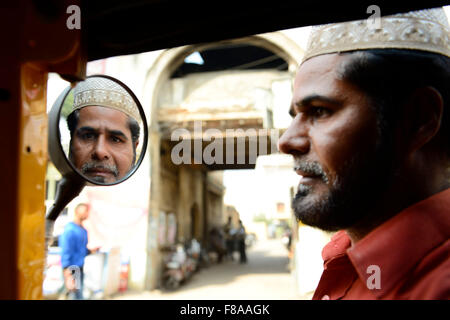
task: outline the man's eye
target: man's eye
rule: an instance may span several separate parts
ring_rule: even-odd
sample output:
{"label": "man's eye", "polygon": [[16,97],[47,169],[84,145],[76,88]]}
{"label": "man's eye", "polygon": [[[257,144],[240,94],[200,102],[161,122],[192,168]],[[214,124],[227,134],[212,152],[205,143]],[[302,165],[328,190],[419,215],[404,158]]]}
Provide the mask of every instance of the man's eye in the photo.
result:
{"label": "man's eye", "polygon": [[116,136],[111,136],[111,138],[110,138],[112,142],[116,143],[120,143],[124,141],[120,138]]}
{"label": "man's eye", "polygon": [[310,109],[310,115],[315,117],[317,118],[321,118],[327,116],[331,113],[329,109],[322,107],[314,107]]}
{"label": "man's eye", "polygon": [[81,135],[81,139],[86,140],[93,140],[95,138],[95,134],[91,133],[87,133],[89,132],[86,133],[82,133]]}

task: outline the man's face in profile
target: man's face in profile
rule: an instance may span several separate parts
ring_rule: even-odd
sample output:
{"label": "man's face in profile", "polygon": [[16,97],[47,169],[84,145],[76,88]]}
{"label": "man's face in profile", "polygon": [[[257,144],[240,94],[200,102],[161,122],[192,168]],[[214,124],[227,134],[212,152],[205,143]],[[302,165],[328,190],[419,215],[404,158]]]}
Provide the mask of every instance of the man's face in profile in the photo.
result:
{"label": "man's face in profile", "polygon": [[331,231],[350,227],[364,219],[365,212],[385,189],[387,182],[392,175],[389,159],[392,153],[378,133],[376,113],[364,93],[355,86],[340,77],[340,69],[351,57],[329,54],[312,58],[304,62],[299,69],[294,85],[294,92],[290,113],[293,118],[291,125],[279,140],[279,150],[294,157],[294,169],[301,178],[293,204],[295,214],[303,223]]}
{"label": "man's face in profile", "polygon": [[88,106],[79,110],[79,117],[77,125],[73,133],[71,141],[71,155],[70,157],[76,168],[80,170],[83,174],[95,181],[103,183],[112,183],[123,177],[131,170],[135,156],[131,133],[128,121],[128,115],[120,111],[114,109],[98,106]]}

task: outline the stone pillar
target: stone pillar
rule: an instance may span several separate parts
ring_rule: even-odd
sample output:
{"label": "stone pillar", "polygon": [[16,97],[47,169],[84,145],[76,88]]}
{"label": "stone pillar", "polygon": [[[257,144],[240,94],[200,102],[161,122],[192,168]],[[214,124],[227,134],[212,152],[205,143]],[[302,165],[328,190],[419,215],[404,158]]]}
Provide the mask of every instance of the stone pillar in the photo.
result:
{"label": "stone pillar", "polygon": [[147,290],[152,290],[157,288],[160,274],[161,272],[161,260],[162,258],[159,250],[157,241],[158,219],[160,208],[160,195],[161,173],[160,152],[161,138],[159,130],[150,127],[149,134],[149,145],[148,149],[150,158],[150,177],[151,181],[150,190],[150,197],[147,234],[147,254],[146,265],[145,288]]}

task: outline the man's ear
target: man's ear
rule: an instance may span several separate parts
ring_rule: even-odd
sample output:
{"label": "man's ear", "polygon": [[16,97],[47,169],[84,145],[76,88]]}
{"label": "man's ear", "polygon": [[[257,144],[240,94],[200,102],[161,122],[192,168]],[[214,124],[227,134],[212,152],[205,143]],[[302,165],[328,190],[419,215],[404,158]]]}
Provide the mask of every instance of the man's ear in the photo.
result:
{"label": "man's ear", "polygon": [[443,114],[443,99],[439,91],[430,86],[415,89],[411,94],[408,101],[405,105],[403,127],[406,131],[405,133],[408,137],[409,142],[407,146],[405,146],[409,152],[413,152],[425,146],[436,135],[440,128]]}

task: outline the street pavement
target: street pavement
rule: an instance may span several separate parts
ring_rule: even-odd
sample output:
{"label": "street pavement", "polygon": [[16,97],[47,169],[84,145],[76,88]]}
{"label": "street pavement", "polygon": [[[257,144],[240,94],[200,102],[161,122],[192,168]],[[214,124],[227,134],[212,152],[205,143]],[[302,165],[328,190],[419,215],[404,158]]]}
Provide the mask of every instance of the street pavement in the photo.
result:
{"label": "street pavement", "polygon": [[304,296],[299,295],[295,287],[295,280],[289,269],[288,251],[279,239],[260,239],[247,250],[248,263],[244,264],[239,264],[237,252],[235,261],[227,260],[220,263],[215,263],[208,267],[199,270],[186,282],[181,285],[176,291],[170,291],[156,290],[140,292],[127,291],[108,298],[115,300],[228,300],[295,300],[310,299],[310,295]]}

